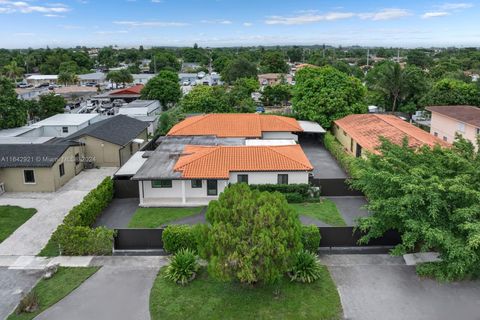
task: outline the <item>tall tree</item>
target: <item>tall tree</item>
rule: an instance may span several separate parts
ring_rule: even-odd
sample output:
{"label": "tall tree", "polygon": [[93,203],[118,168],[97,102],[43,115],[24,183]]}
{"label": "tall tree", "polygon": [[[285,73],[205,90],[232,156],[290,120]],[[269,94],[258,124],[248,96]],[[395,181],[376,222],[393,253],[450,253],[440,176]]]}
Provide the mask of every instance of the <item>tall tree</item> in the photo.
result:
{"label": "tall tree", "polygon": [[60,113],[64,113],[66,104],[66,100],[61,96],[53,93],[48,93],[50,94],[45,94],[40,96],[38,103],[38,116],[42,119],[47,118]]}
{"label": "tall tree", "polygon": [[151,61],[150,66],[150,71],[153,72],[159,72],[163,70],[168,70],[177,72],[181,69],[181,64],[177,57],[171,53],[167,52],[161,52],[156,54],[155,54]]}
{"label": "tall tree", "polygon": [[260,68],[262,73],[287,73],[289,69],[284,56],[282,52],[276,51],[267,51],[263,56],[260,64]]}
{"label": "tall tree", "polygon": [[472,83],[466,83],[462,81],[447,78],[436,82],[428,92],[423,100],[423,105],[471,105],[480,106],[480,87]]}
{"label": "tall tree", "polygon": [[237,58],[237,59],[229,61],[225,66],[221,74],[222,80],[228,83],[232,83],[236,80],[240,78],[257,78],[257,68],[256,64],[249,61],[244,58]]}
{"label": "tall tree", "polygon": [[366,112],[366,106],[364,102],[365,93],[365,89],[359,79],[347,75],[332,67],[309,67],[303,68],[296,73],[296,83],[293,89],[293,97],[292,102],[294,111],[299,118],[306,120],[317,121],[325,128],[330,128],[332,121],[353,113],[361,113]]}
{"label": "tall tree", "polygon": [[111,71],[107,74],[106,79],[114,83],[115,83],[117,87],[119,83],[121,83],[125,86],[126,83],[132,83],[134,80],[132,74],[126,69],[122,69],[120,70]]}
{"label": "tall tree", "polygon": [[182,108],[184,113],[216,113],[233,112],[234,110],[232,106],[228,103],[227,96],[225,89],[222,87],[200,86],[196,86],[187,94],[182,98],[181,103]]}
{"label": "tall tree", "polygon": [[176,73],[168,70],[163,70],[156,76],[149,81],[142,90],[141,94],[143,99],[156,100],[160,101],[161,105],[165,110],[170,108],[176,104],[179,100],[182,94],[180,86],[178,82],[178,77]]}
{"label": "tall tree", "polygon": [[27,112],[26,107],[22,100],[17,99],[17,95],[15,92],[14,87],[11,80],[4,77],[0,77],[0,129],[4,129],[17,127],[25,125],[27,121]]}
{"label": "tall tree", "polygon": [[13,80],[14,80],[23,75],[24,70],[23,68],[18,66],[17,62],[14,60],[11,61],[11,62],[3,67],[4,71],[4,74],[9,78]]}

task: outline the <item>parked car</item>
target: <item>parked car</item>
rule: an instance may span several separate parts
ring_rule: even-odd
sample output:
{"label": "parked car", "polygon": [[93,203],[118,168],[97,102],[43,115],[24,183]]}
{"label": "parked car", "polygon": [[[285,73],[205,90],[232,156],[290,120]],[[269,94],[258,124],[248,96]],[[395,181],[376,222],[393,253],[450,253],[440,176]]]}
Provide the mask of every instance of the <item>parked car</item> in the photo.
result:
{"label": "parked car", "polygon": [[256,112],[259,113],[263,113],[265,112],[265,108],[261,105],[260,105],[256,107]]}
{"label": "parked car", "polygon": [[26,83],[18,83],[17,86],[17,88],[29,88],[34,87],[30,84]]}
{"label": "parked car", "polygon": [[85,86],[89,87],[93,87],[97,86],[97,83],[95,82],[89,82],[85,83]]}
{"label": "parked car", "polygon": [[48,83],[43,83],[38,85],[37,84],[36,88],[46,88],[50,86],[50,84]]}
{"label": "parked car", "polygon": [[185,86],[189,86],[190,85],[190,81],[188,80],[184,80],[186,81],[183,81],[182,85]]}

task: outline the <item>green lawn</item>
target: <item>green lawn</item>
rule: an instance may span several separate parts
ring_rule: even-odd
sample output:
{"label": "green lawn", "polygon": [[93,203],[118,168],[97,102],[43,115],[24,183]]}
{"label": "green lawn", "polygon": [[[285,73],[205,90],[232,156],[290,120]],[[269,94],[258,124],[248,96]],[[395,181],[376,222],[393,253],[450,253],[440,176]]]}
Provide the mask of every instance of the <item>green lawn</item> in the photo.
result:
{"label": "green lawn", "polygon": [[157,228],[163,225],[176,220],[182,218],[197,214],[204,208],[202,207],[195,207],[191,208],[138,208],[129,223],[128,228]]}
{"label": "green lawn", "polygon": [[[210,278],[204,268],[201,270],[197,278],[187,286],[183,287],[163,278],[163,268],[159,273],[150,293],[150,312],[152,320],[169,319],[206,319],[210,320],[219,319],[340,319],[342,312],[339,296],[335,285],[326,267],[323,267],[323,278],[311,284],[304,284],[293,282],[286,278],[281,281],[277,286],[257,287],[253,288],[231,283],[222,283]],[[276,288],[279,293],[275,295]]]}
{"label": "green lawn", "polygon": [[73,268],[67,267],[60,267],[56,274],[49,280],[41,279],[33,289],[37,294],[39,301],[39,310],[34,313],[24,313],[17,315],[15,312],[8,317],[8,320],[23,320],[32,319],[42,312],[62,299],[75,289],[96,272],[100,268],[96,267]]}
{"label": "green lawn", "polygon": [[311,217],[319,220],[328,224],[332,226],[347,226],[343,218],[339,212],[334,202],[328,199],[323,199],[318,203],[311,203],[289,204],[297,211],[299,215],[303,215]]}
{"label": "green lawn", "polygon": [[58,244],[50,238],[49,242],[47,244],[41,251],[38,255],[38,256],[49,257],[55,257],[60,255]]}
{"label": "green lawn", "polygon": [[15,206],[0,206],[0,243],[2,242],[7,238],[18,228],[29,219],[36,213],[36,209],[27,209]]}

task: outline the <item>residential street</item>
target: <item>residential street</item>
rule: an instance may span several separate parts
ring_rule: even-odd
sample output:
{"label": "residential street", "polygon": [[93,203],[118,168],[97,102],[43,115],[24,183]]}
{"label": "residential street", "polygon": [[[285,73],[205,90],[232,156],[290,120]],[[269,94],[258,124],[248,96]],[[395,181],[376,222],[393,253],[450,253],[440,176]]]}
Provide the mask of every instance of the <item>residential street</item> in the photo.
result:
{"label": "residential street", "polygon": [[409,319],[422,320],[480,320],[480,281],[470,281],[450,283],[440,283],[436,281],[417,277],[414,266],[406,266],[401,257],[392,257],[388,255],[327,255],[321,257],[322,262],[327,265],[337,286],[342,302],[345,319],[360,320],[374,320],[378,319],[399,320]]}
{"label": "residential street", "polygon": [[39,253],[47,243],[51,235],[72,207],[78,204],[90,190],[96,187],[105,177],[110,176],[116,171],[116,168],[102,168],[98,169],[85,170],[72,179],[58,191],[53,193],[7,193],[0,196],[0,205],[14,205],[26,208],[33,208],[37,209],[37,213],[19,228],[8,238],[0,244],[0,255],[35,255]]}

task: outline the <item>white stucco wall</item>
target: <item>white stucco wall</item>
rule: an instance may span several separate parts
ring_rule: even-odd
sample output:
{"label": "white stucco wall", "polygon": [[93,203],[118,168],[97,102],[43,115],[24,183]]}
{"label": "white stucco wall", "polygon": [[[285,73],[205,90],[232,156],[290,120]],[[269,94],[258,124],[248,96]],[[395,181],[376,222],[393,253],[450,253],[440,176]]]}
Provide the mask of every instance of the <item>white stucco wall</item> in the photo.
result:
{"label": "white stucco wall", "polygon": [[278,180],[278,174],[288,174],[288,180],[289,184],[301,184],[308,183],[308,179],[309,173],[301,171],[294,171],[290,172],[231,172],[229,180],[230,183],[237,183],[238,181],[237,174],[248,174],[248,180],[249,184],[277,184]]}

